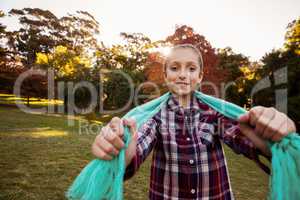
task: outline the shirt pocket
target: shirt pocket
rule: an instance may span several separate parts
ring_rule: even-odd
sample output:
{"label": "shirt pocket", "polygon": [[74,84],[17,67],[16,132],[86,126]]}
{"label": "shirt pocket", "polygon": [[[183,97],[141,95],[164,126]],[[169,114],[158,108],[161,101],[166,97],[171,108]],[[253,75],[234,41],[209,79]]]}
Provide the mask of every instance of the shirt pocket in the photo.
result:
{"label": "shirt pocket", "polygon": [[215,143],[215,126],[213,124],[204,122],[200,122],[198,126],[196,128],[196,136],[200,145],[208,147],[213,147]]}

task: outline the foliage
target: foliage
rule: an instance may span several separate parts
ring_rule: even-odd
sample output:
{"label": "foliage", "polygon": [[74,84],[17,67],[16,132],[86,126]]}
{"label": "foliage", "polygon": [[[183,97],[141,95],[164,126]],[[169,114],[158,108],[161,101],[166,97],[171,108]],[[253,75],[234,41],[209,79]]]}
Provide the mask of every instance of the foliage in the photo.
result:
{"label": "foliage", "polygon": [[299,18],[295,20],[294,20],[290,23],[289,23],[287,27],[287,31],[285,37],[285,43],[284,45],[286,49],[290,49],[294,50],[295,54],[300,55],[300,18]]}

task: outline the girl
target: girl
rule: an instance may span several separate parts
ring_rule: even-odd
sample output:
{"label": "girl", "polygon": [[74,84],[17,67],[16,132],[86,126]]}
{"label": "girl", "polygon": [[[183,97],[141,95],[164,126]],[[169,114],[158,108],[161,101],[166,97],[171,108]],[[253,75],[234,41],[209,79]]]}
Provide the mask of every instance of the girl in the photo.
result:
{"label": "girl", "polygon": [[149,192],[149,199],[153,200],[166,199],[234,199],[231,189],[227,166],[221,142],[225,143],[237,153],[242,154],[262,166],[258,159],[259,153],[270,159],[270,152],[265,143],[265,139],[277,141],[289,133],[295,131],[295,125],[288,117],[273,108],[255,107],[237,121],[232,120],[215,111],[195,97],[194,93],[203,76],[203,64],[201,54],[194,46],[185,44],[173,47],[165,62],[164,69],[165,80],[172,95],[167,102],[158,113],[137,130],[134,119],[122,120],[116,117],[112,119],[110,123],[102,129],[100,134],[96,137],[92,147],[93,154],[101,159],[110,160],[114,155],[118,155],[120,149],[124,147],[122,139],[124,130],[123,125],[129,125],[133,138],[126,152],[126,167],[125,179],[131,178],[152,150],[153,156],[151,168],[151,176]]}

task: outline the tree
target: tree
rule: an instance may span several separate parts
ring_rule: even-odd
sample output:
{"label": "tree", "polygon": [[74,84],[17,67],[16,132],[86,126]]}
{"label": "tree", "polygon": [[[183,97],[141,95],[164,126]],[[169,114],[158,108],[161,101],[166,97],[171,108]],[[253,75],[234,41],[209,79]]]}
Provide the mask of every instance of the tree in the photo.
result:
{"label": "tree", "polygon": [[240,53],[236,53],[229,47],[222,49],[218,49],[218,67],[226,72],[226,77],[224,80],[228,87],[227,87],[224,95],[227,100],[235,103],[241,106],[250,106],[251,101],[250,100],[251,90],[258,78],[255,72],[260,66],[259,64],[254,62],[250,62],[248,57]]}
{"label": "tree", "polygon": [[77,11],[76,14],[68,14],[68,16],[64,16],[60,19],[59,20],[60,24],[64,27],[64,30],[62,34],[67,42],[69,43],[63,45],[74,50],[78,53],[85,51],[93,52],[97,49],[98,45],[98,42],[96,37],[99,33],[99,22],[89,13],[85,11]]}
{"label": "tree", "polygon": [[[288,111],[288,115],[296,122],[297,129],[300,129],[300,115],[299,111],[300,101],[300,83],[299,79],[300,75],[300,53],[299,49],[300,39],[300,19],[295,20],[288,24],[287,29],[285,36],[285,42],[283,48],[279,49],[274,49],[270,52],[265,54],[261,60],[262,64],[261,68],[256,71],[257,77],[263,78],[267,78],[270,82],[270,87],[262,90],[256,93],[253,99],[253,103],[257,105],[271,106],[275,106],[275,95],[277,90],[282,89],[287,89],[288,95],[288,103],[287,107]],[[274,74],[279,70],[284,68],[288,69],[287,70],[287,74],[284,73],[280,76],[287,76],[287,81],[278,84],[276,78],[279,78]]]}
{"label": "tree", "polygon": [[[13,55],[9,50],[6,45],[6,39],[9,34],[8,34],[6,30],[6,26],[1,23],[0,24],[0,91],[4,93],[12,93],[13,89],[14,82],[19,74],[23,71],[23,68],[19,61],[18,63],[18,58]],[[0,18],[4,17],[5,13],[1,10],[0,11]]]}
{"label": "tree", "polygon": [[48,53],[37,53],[37,56],[35,64],[40,68],[45,69],[53,69],[55,73],[55,79],[58,80],[66,80],[64,81],[70,80],[77,81],[84,80],[89,76],[91,65],[92,65],[91,60],[87,55],[83,53],[78,55],[75,51],[64,46],[56,46],[52,52]]}
{"label": "tree", "polygon": [[217,56],[215,52],[215,49],[211,46],[210,42],[207,41],[204,36],[199,34],[195,32],[193,28],[186,25],[182,25],[180,26],[176,26],[174,34],[171,35],[166,38],[166,42],[168,42],[174,45],[181,44],[191,44],[197,47],[202,54],[204,64],[207,69],[210,69],[215,67],[217,63]]}
{"label": "tree", "polygon": [[[39,68],[46,69],[50,69],[54,70],[55,81],[65,81],[63,82],[71,81],[75,83],[85,80],[86,81],[91,81],[91,71],[92,63],[91,58],[84,53],[78,54],[75,50],[66,48],[65,46],[56,46],[52,52],[48,53],[37,53],[36,64]],[[78,88],[75,94],[75,102],[77,106],[82,107],[86,107],[90,101],[90,94],[87,88]],[[68,102],[67,95],[68,95],[66,91],[64,98],[66,104]],[[66,84],[64,90],[67,91]]]}
{"label": "tree", "polygon": [[[0,24],[0,39],[4,38],[6,35],[6,26],[1,23]],[[1,9],[0,11],[0,18],[4,17],[5,15],[3,11]],[[4,48],[2,46],[1,44],[1,48]]]}
{"label": "tree", "polygon": [[[0,43],[0,67],[3,67],[3,64],[4,66],[7,60],[6,55],[6,49],[3,44],[4,43]],[[0,41],[4,38],[6,37],[6,26],[1,23],[0,24]],[[5,15],[3,11],[1,9],[0,11],[0,18],[4,17]]]}
{"label": "tree", "polygon": [[[300,103],[300,84],[299,80],[300,74],[300,57],[294,49],[290,49],[286,50],[273,50],[272,52],[268,53],[262,58],[263,66],[257,73],[262,77],[266,77],[270,80],[271,86],[270,88],[267,88],[259,92],[255,95],[254,102],[255,104],[269,106],[275,106],[275,96],[276,90],[281,89],[287,89],[288,93],[288,115],[296,122],[297,128],[300,128],[300,114],[298,110]],[[275,72],[280,69],[287,67],[287,83],[276,84],[275,76]]]}
{"label": "tree", "polygon": [[289,23],[287,27],[287,31],[285,35],[285,43],[284,45],[286,49],[292,49],[298,55],[300,55],[300,18],[294,20],[290,23]]}
{"label": "tree", "polygon": [[[0,67],[7,67],[6,65],[9,61],[13,59],[13,57],[12,53],[8,50],[5,42],[8,35],[6,28],[6,26],[4,24],[0,23]],[[0,11],[0,18],[1,18],[5,17],[5,13],[1,10]]]}
{"label": "tree", "polygon": [[[127,79],[122,76],[117,72],[122,72],[129,76],[132,81],[133,79],[134,88],[140,84],[145,81],[144,71],[146,62],[149,54],[149,50],[156,45],[146,36],[140,33],[121,33],[121,37],[125,40],[123,45],[114,45],[110,47],[101,46],[96,53],[97,59],[97,64],[94,71],[95,77],[100,77],[96,75],[101,69],[105,69],[112,70],[113,73],[108,73],[102,74],[103,81],[103,87],[105,95],[104,108],[119,108],[125,105],[127,101],[130,94],[130,85],[128,85]],[[100,80],[95,78],[96,82]]]}
{"label": "tree", "polygon": [[[20,28],[11,32],[8,32],[5,36],[7,40],[7,45],[12,58],[16,59],[14,63],[10,61],[5,61],[6,68],[1,71],[7,81],[2,81],[7,83],[6,86],[10,92],[18,73],[15,66],[21,65],[21,72],[31,68],[54,69],[56,74],[55,81],[62,80],[66,81],[71,80],[76,82],[82,80],[87,80],[91,78],[91,70],[92,62],[90,57],[98,46],[98,42],[96,37],[99,32],[99,24],[92,15],[87,12],[77,10],[76,14],[69,14],[60,18],[57,17],[50,11],[37,8],[25,8],[23,9],[12,9],[9,13],[9,17],[15,17],[19,20]],[[44,81],[36,78],[26,80],[26,91],[31,95],[39,95],[33,94],[35,90],[28,90],[35,85],[44,84],[37,81]],[[84,102],[85,98],[82,94],[78,95],[79,102]],[[29,80],[33,80],[32,86],[29,85]],[[0,30],[2,34],[2,25]],[[15,71],[15,73],[10,72]]]}
{"label": "tree", "polygon": [[37,8],[25,8],[20,10],[16,9],[13,9],[8,13],[12,16],[18,17],[21,28],[10,33],[8,44],[15,53],[21,56],[24,66],[31,68],[35,62],[37,52],[38,53],[48,53],[57,46],[62,45],[74,50],[79,53],[84,50],[96,48],[97,44],[96,36],[99,32],[99,23],[94,18],[94,17],[87,12],[81,11],[77,11],[77,15],[73,15],[63,16],[62,18],[58,18],[50,11]]}
{"label": "tree", "polygon": [[218,54],[219,61],[218,64],[219,68],[220,68],[227,71],[228,73],[226,77],[226,81],[233,81],[243,76],[243,72],[239,69],[241,69],[241,67],[246,66],[250,64],[249,58],[240,53],[236,53],[229,47],[225,47],[227,48],[219,49],[217,50]]}
{"label": "tree", "polygon": [[[223,80],[224,76],[224,72],[217,68],[218,57],[217,56],[214,49],[211,45],[205,38],[205,37],[195,32],[192,27],[184,25],[181,26],[177,26],[174,33],[166,38],[163,42],[160,42],[160,44],[165,45],[172,44],[170,45],[185,44],[191,44],[197,47],[202,54],[204,65],[204,77],[203,82],[211,82],[216,84],[218,88]],[[148,59],[148,65],[146,70],[147,78],[148,79],[159,85],[163,85],[163,67],[164,58],[157,52],[153,52]],[[207,93],[213,93],[210,87],[204,86],[200,89]],[[161,90],[165,92],[166,88],[163,88]]]}
{"label": "tree", "polygon": [[59,20],[54,14],[47,10],[43,10],[38,8],[25,8],[21,10],[13,9],[9,12],[10,16],[15,16],[19,18],[19,23],[21,26],[19,30],[12,31],[9,35],[8,40],[8,44],[12,50],[16,55],[20,56],[25,67],[29,68],[33,67],[34,61],[35,63],[36,53],[41,52],[47,53],[54,47],[60,43],[63,37],[58,32],[64,28],[60,25]]}

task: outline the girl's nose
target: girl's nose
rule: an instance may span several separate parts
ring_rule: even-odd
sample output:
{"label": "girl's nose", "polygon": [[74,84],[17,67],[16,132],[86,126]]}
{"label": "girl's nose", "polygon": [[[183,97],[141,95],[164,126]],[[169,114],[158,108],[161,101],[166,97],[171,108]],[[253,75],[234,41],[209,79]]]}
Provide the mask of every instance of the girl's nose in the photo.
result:
{"label": "girl's nose", "polygon": [[185,71],[183,70],[181,70],[179,74],[179,78],[181,79],[185,79],[186,77],[187,76]]}

